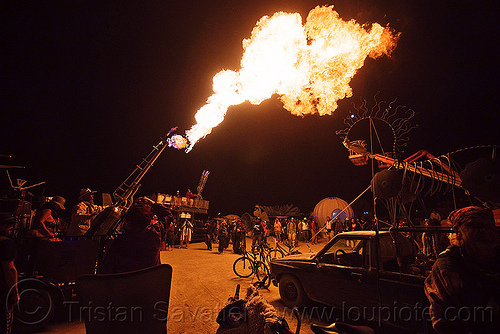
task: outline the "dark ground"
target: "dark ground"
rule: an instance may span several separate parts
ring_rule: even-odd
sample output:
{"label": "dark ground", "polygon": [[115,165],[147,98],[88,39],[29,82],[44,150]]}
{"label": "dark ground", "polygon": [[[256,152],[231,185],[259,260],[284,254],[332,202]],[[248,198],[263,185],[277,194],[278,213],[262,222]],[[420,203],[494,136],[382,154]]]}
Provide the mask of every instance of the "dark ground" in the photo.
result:
{"label": "dark ground", "polygon": [[[240,297],[243,297],[247,286],[252,282],[251,278],[243,279],[236,276],[232,270],[232,264],[239,255],[233,254],[231,248],[222,255],[218,253],[215,246],[213,251],[207,251],[204,243],[190,244],[188,249],[175,249],[171,251],[162,251],[161,256],[161,262],[170,264],[173,268],[173,275],[167,325],[167,332],[172,333],[200,334],[205,333],[213,334],[217,331],[218,325],[215,320],[221,308],[225,305],[228,298],[233,295],[237,284],[241,285]],[[38,333],[76,334],[85,333],[85,327],[83,323],[74,317],[72,321],[68,321],[68,315],[48,325]],[[286,319],[293,331],[296,327],[296,320],[288,313],[284,313],[284,306],[281,301],[277,287],[272,285],[267,289],[261,289],[259,293],[276,308],[279,314],[287,314]],[[300,333],[311,334],[310,323],[317,323],[326,324],[328,320],[321,320],[316,317],[311,318],[303,317]],[[393,334],[402,332],[385,328],[376,332],[382,334]],[[325,243],[324,239],[319,245],[309,245],[315,252],[321,249]],[[326,314],[332,314],[331,308],[318,305],[319,309]],[[304,243],[300,243],[299,250],[305,253],[310,251]]]}

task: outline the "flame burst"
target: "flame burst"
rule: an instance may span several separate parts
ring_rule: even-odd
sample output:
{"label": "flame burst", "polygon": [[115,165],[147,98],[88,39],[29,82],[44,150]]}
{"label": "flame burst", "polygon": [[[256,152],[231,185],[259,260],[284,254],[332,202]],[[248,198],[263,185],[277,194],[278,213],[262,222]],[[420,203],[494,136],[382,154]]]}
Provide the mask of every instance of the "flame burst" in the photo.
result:
{"label": "flame burst", "polygon": [[299,116],[310,114],[330,115],[338,107],[337,100],[352,96],[352,90],[349,83],[367,57],[376,58],[390,54],[396,45],[399,35],[377,23],[372,24],[371,28],[365,29],[353,20],[347,22],[342,20],[332,6],[318,6],[310,12],[303,27],[301,16],[297,13],[276,12],[272,17],[264,16],[256,24],[249,39],[243,40],[243,53],[240,71],[222,70],[213,77],[213,94],[208,99],[206,104],[197,111],[195,118],[197,123],[185,133],[190,144],[185,152],[189,152],[197,141],[211,133],[212,129],[222,122],[229,107],[247,101],[256,105],[277,93],[285,108],[293,114]]}

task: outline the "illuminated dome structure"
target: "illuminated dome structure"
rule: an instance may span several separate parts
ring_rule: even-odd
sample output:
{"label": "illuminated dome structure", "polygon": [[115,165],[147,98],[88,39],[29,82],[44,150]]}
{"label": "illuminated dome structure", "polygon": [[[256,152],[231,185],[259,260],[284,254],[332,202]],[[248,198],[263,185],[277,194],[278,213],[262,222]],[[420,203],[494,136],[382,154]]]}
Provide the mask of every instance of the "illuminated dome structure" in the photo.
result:
{"label": "illuminated dome structure", "polygon": [[324,199],[317,203],[313,211],[313,213],[318,219],[319,226],[322,227],[326,224],[326,217],[338,218],[341,220],[349,219],[354,217],[354,213],[353,209],[349,206],[347,202],[337,197],[329,197]]}

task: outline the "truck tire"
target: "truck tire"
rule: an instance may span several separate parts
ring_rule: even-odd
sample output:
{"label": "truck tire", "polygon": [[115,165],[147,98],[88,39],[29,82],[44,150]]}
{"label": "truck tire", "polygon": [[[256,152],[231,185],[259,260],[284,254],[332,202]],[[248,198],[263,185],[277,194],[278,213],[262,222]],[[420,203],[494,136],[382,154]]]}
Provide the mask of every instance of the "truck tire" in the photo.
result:
{"label": "truck tire", "polygon": [[296,307],[299,308],[306,306],[309,300],[299,281],[296,277],[289,275],[284,275],[279,282],[279,292],[282,300],[285,305],[290,308]]}

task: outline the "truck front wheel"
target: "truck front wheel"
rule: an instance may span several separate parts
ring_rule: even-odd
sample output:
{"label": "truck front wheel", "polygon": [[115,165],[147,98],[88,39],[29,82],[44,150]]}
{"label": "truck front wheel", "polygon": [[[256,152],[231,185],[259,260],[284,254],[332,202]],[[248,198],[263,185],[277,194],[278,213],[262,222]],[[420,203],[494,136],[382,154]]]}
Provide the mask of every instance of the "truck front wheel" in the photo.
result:
{"label": "truck front wheel", "polygon": [[308,298],[303,289],[301,284],[298,279],[293,276],[289,275],[284,275],[279,282],[279,292],[282,300],[285,305],[290,308],[296,307],[301,308],[307,305]]}

